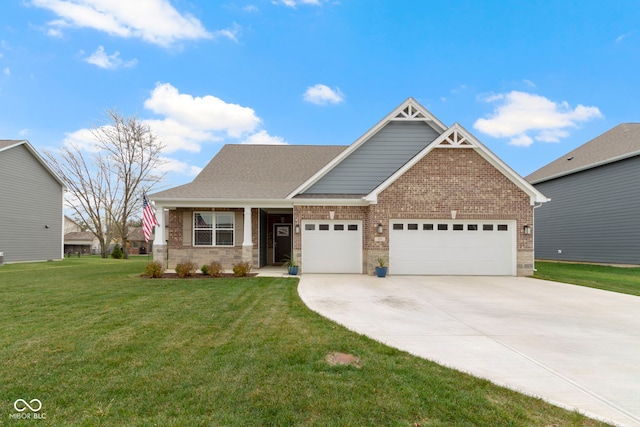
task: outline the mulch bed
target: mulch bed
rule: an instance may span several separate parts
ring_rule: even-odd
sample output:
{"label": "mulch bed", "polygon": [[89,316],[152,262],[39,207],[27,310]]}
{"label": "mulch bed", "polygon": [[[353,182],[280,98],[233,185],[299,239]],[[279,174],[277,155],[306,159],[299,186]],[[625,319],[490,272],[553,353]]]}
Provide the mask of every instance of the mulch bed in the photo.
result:
{"label": "mulch bed", "polygon": [[[163,273],[160,278],[165,279],[206,279],[229,278],[233,278],[238,277],[231,273],[224,273],[218,277],[214,277],[207,275],[197,273],[193,276],[181,277],[176,273]],[[244,277],[253,277],[257,276],[257,273],[249,273]],[[144,274],[139,277],[146,278],[150,278],[148,275]]]}

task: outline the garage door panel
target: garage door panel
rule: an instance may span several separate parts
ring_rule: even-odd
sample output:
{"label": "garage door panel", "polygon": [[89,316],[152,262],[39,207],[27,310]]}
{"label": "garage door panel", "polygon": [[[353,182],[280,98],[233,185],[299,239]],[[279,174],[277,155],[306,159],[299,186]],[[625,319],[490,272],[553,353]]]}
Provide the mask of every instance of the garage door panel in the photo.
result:
{"label": "garage door panel", "polygon": [[[390,228],[390,273],[395,274],[467,275],[514,275],[516,270],[515,221],[448,221],[392,220]],[[428,228],[423,224],[430,224]],[[413,223],[412,229],[408,226]]]}
{"label": "garage door panel", "polygon": [[303,221],[302,232],[302,270],[306,273],[362,273],[362,221]]}

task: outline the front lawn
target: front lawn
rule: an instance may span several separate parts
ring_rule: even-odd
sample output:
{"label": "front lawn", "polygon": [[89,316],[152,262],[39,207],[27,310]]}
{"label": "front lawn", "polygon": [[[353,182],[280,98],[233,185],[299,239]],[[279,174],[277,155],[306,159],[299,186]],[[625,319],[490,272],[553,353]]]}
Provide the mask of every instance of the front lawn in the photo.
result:
{"label": "front lawn", "polygon": [[541,279],[568,283],[622,293],[633,295],[640,296],[640,268],[633,268],[606,266],[589,264],[578,264],[536,261],[536,271],[533,277]]}
{"label": "front lawn", "polygon": [[[452,426],[592,426],[605,425],[593,420],[385,346],[351,332],[306,309],[296,293],[297,278],[205,279],[173,280],[140,278],[148,257],[106,261],[98,258],[66,259],[60,262],[0,266],[0,291],[3,301],[0,317],[0,425],[218,426]],[[40,399],[42,420],[16,419],[14,405],[17,399]],[[360,357],[360,367],[328,364],[326,356],[336,351]]]}

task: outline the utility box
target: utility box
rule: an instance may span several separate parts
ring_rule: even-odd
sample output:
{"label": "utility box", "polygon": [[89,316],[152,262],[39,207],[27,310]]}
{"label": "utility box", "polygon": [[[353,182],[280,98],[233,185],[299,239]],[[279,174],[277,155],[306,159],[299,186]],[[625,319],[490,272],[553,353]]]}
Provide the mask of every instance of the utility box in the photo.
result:
{"label": "utility box", "polygon": [[4,259],[3,252],[0,252],[0,265],[1,267],[4,263]]}

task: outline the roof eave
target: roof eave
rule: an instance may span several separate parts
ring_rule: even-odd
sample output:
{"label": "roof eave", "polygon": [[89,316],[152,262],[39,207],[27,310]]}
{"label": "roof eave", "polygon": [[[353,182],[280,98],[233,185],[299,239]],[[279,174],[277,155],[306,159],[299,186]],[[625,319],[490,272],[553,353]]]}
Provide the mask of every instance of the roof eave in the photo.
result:
{"label": "roof eave", "polygon": [[529,181],[531,185],[535,185],[544,182],[559,178],[570,175],[587,170],[613,163],[633,157],[640,155],[640,151],[634,151],[636,152],[628,153],[598,162],[597,162],[577,168],[546,177],[541,178],[531,181]]}

